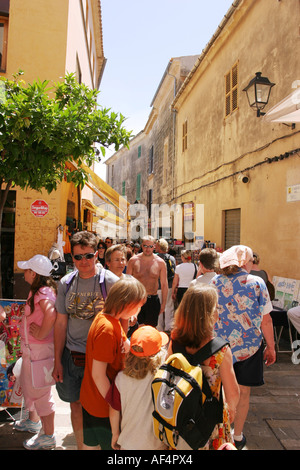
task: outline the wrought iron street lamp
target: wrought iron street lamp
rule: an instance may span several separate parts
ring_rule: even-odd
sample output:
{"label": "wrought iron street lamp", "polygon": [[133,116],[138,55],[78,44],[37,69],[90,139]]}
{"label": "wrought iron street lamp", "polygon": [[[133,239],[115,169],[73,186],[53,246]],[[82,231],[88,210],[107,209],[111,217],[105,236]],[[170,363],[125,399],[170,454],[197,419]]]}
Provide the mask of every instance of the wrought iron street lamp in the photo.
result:
{"label": "wrought iron street lamp", "polygon": [[271,83],[267,77],[262,77],[261,72],[257,72],[255,76],[243,90],[246,92],[249,104],[252,109],[256,109],[257,113],[257,117],[266,114],[261,111],[268,103],[270,95],[271,89],[276,83]]}

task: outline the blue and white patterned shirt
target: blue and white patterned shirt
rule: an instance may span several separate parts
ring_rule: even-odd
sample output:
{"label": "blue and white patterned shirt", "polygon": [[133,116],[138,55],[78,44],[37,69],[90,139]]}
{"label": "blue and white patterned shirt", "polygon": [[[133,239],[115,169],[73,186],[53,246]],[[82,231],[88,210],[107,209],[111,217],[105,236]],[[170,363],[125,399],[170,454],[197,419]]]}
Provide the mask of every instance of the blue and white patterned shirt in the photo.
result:
{"label": "blue and white patterned shirt", "polygon": [[261,322],[264,315],[270,313],[273,308],[265,282],[257,276],[250,275],[244,269],[240,268],[237,274],[229,275],[217,275],[212,279],[211,283],[217,287],[219,296],[219,319],[215,327],[217,335],[229,341],[230,342],[234,363],[248,358],[255,354],[261,345],[262,339]]}

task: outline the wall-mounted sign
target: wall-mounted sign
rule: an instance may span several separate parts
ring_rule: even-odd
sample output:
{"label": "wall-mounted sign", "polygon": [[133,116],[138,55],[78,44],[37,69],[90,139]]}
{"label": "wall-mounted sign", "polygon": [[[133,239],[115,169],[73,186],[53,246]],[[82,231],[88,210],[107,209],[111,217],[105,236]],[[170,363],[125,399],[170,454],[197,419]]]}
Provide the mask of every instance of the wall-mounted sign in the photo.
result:
{"label": "wall-mounted sign", "polygon": [[300,201],[300,184],[296,185],[290,186],[287,187],[287,202],[289,202]]}
{"label": "wall-mounted sign", "polygon": [[43,200],[35,200],[31,205],[31,210],[32,214],[36,217],[44,217],[48,212],[49,211],[49,207],[47,203]]}

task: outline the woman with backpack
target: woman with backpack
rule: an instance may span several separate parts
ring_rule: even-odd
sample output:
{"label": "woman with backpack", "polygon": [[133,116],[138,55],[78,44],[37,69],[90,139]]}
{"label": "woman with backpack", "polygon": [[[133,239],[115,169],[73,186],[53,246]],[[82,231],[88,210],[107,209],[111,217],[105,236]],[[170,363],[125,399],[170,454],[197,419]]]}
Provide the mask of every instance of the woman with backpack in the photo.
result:
{"label": "woman with backpack", "polygon": [[[176,353],[182,353],[191,364],[197,365],[197,354],[200,353],[204,346],[209,347],[215,336],[214,331],[214,326],[218,319],[218,295],[216,289],[210,285],[200,284],[191,287],[187,290],[175,314],[175,326],[171,333],[171,341],[169,346],[168,355]],[[217,449],[226,442],[233,443],[230,426],[234,419],[236,407],[239,400],[239,389],[233,369],[232,355],[229,344],[225,344],[223,347],[201,362],[201,367],[210,387],[213,396],[220,400],[223,387],[224,392],[223,409],[223,421],[216,425],[202,450],[210,450]],[[191,448],[180,436],[176,450],[186,450]]]}

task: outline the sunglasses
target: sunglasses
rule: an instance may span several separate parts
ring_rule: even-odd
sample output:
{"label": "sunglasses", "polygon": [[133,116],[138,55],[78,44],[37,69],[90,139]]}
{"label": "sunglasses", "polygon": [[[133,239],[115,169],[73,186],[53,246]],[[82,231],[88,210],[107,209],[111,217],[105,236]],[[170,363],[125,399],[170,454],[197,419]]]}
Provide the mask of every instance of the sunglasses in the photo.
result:
{"label": "sunglasses", "polygon": [[73,255],[74,259],[78,261],[81,260],[83,259],[81,258],[84,258],[88,260],[92,259],[97,254],[95,253],[86,253],[88,254],[83,254]]}
{"label": "sunglasses", "polygon": [[153,245],[143,245],[144,248],[152,248],[155,246]]}

